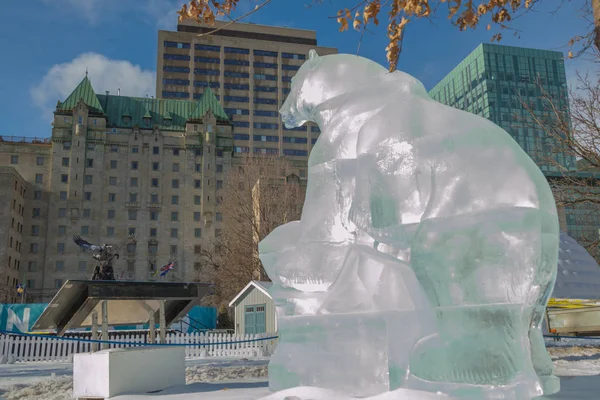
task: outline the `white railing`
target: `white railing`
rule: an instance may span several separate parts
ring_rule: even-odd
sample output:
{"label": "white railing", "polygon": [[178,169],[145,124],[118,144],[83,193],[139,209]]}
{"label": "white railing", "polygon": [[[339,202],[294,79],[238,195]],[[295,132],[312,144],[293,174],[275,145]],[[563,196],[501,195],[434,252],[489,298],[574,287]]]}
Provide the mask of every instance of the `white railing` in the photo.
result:
{"label": "white railing", "polygon": [[[166,337],[166,344],[185,346],[187,358],[209,357],[256,357],[272,355],[277,342],[276,333],[270,333],[250,335],[216,334],[206,333],[168,333]],[[92,343],[83,341],[79,338],[53,338],[47,337],[11,335],[0,335],[0,362],[38,362],[42,361],[63,362],[68,362],[72,360],[72,355],[77,353],[88,352],[92,351]],[[148,343],[148,334],[133,333],[111,334],[109,348],[122,348],[136,346],[135,343]]]}

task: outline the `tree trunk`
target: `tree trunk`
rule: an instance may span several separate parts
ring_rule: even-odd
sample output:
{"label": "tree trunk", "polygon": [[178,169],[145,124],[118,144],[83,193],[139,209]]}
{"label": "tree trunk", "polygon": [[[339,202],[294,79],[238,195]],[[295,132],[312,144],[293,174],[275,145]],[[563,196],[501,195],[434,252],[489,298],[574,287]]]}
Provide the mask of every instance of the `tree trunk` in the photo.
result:
{"label": "tree trunk", "polygon": [[591,0],[594,22],[594,36],[593,43],[596,48],[600,53],[600,0]]}

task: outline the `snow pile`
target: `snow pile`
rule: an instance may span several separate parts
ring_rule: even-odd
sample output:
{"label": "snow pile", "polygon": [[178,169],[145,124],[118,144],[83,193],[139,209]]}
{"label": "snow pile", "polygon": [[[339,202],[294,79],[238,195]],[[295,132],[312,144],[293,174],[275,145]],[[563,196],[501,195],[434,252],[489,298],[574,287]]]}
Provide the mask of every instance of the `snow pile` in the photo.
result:
{"label": "snow pile", "polygon": [[[260,379],[266,380],[268,373],[267,360],[243,360],[187,360],[189,365],[186,369],[186,384],[205,382],[236,381],[244,381]],[[0,400],[72,400],[72,374],[64,376],[54,376],[43,379],[0,387]],[[15,367],[20,366],[16,363]]]}
{"label": "snow pile", "polygon": [[72,377],[68,377],[62,376],[48,379],[37,382],[31,385],[21,384],[10,386],[0,392],[0,396],[4,399],[9,400],[63,400],[72,399]]}
{"label": "snow pile", "polygon": [[201,382],[224,381],[229,381],[256,378],[267,378],[268,374],[268,367],[265,363],[264,365],[251,365],[229,366],[224,367],[207,365],[201,366],[191,366],[186,369],[186,383],[188,384]]}

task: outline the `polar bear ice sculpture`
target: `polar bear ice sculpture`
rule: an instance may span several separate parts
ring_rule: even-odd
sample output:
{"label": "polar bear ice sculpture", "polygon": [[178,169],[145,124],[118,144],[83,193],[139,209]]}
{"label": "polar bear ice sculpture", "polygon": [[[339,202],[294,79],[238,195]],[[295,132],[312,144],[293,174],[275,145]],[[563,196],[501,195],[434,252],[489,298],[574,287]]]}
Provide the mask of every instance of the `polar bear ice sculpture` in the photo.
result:
{"label": "polar bear ice sculpture", "polygon": [[342,54],[319,57],[313,50],[292,81],[292,90],[280,111],[286,127],[297,127],[310,120],[318,124],[322,132],[310,155],[307,193],[301,220],[278,227],[259,244],[260,257],[273,283],[271,293],[277,306],[280,341],[268,371],[272,391],[302,385],[336,389],[359,397],[403,387],[481,398],[522,399],[558,391],[559,385],[544,345],[540,327],[542,316],[556,278],[558,247],[558,220],[553,195],[541,171],[507,133],[488,120],[432,101],[419,81],[399,71],[392,73],[366,58]]}

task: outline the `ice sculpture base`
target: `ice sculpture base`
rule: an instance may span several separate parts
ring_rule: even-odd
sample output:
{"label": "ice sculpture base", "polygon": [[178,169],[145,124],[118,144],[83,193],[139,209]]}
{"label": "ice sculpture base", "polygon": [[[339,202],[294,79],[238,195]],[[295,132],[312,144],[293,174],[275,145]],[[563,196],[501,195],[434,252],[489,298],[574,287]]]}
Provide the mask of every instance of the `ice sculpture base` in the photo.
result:
{"label": "ice sculpture base", "polygon": [[560,380],[557,376],[551,375],[553,376],[546,376],[540,377],[541,385],[543,390],[544,396],[548,396],[560,392],[561,385]]}
{"label": "ice sculpture base", "polygon": [[431,333],[434,324],[424,325],[422,311],[392,311],[388,312],[282,317],[278,317],[279,344],[269,364],[269,389],[274,392],[299,386],[311,386],[338,391],[353,396],[362,397],[371,396],[399,388],[403,383],[407,373],[409,355],[408,350],[425,334]]}
{"label": "ice sculpture base", "polygon": [[442,382],[434,382],[421,379],[409,373],[403,387],[409,389],[433,393],[439,392],[452,397],[467,400],[519,400],[532,399],[532,397],[537,397],[541,395],[541,391],[532,395],[531,390],[531,385],[526,381],[522,381],[512,385],[501,386],[483,385],[470,385],[462,383]]}

